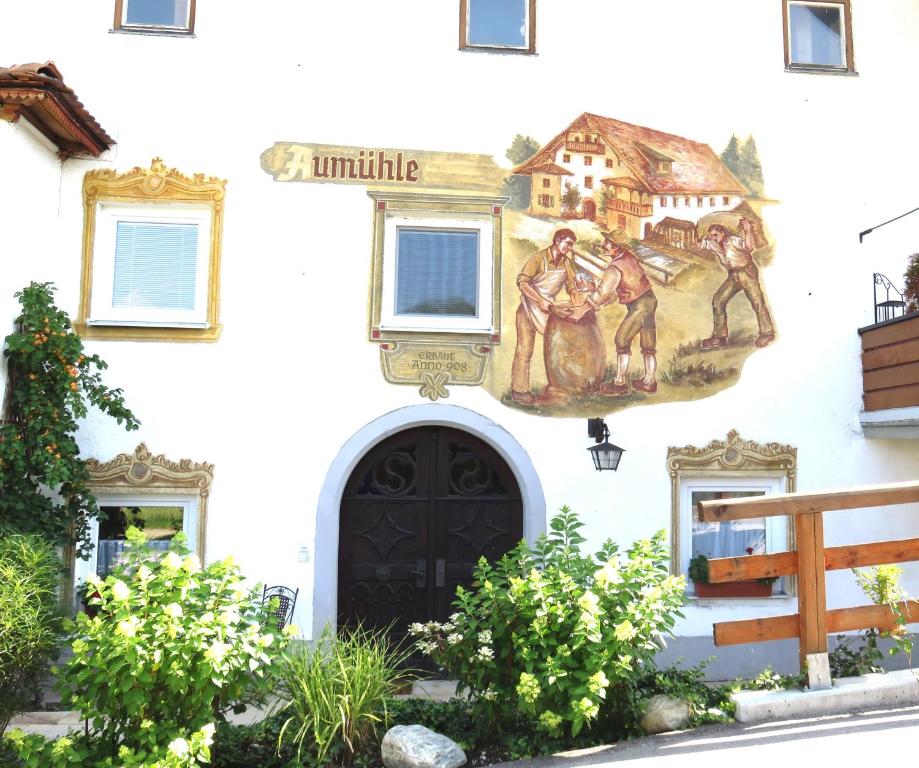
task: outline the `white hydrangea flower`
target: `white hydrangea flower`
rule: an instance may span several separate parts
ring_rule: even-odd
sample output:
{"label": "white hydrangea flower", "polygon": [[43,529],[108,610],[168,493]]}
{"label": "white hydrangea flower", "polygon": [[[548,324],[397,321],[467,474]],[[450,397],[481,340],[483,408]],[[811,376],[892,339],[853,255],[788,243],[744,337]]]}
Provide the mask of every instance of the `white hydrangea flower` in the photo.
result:
{"label": "white hydrangea flower", "polygon": [[171,569],[176,570],[180,568],[182,564],[182,560],[177,553],[170,551],[163,557],[161,561],[164,566]]}
{"label": "white hydrangea flower", "polygon": [[191,574],[199,572],[201,569],[201,565],[197,556],[193,554],[189,554],[182,562],[182,569]]}
{"label": "white hydrangea flower", "polygon": [[494,657],[494,653],[491,647],[485,646],[481,646],[478,650],[477,656],[479,660],[486,661],[491,661]]}
{"label": "white hydrangea flower", "polygon": [[219,663],[224,658],[231,648],[230,645],[215,640],[205,653],[205,658],[212,660]]}
{"label": "white hydrangea flower", "polygon": [[420,623],[416,622],[411,624],[409,628],[409,632],[414,635],[421,635],[424,631],[424,625]]}
{"label": "white hydrangea flower", "polygon": [[130,616],[129,618],[118,622],[114,633],[131,638],[136,636],[139,619],[135,616]]}
{"label": "white hydrangea flower", "polygon": [[455,625],[449,622],[442,625],[442,630],[447,633],[451,632],[455,629]]}
{"label": "white hydrangea flower", "polygon": [[492,634],[490,630],[482,630],[478,635],[478,639],[481,644],[486,645],[490,644],[492,641]]}
{"label": "white hydrangea flower", "polygon": [[152,571],[147,565],[142,565],[138,568],[137,575],[138,580],[144,583],[152,579],[153,575]]}
{"label": "white hydrangea flower", "polygon": [[454,623],[455,625],[461,618],[461,614],[457,613],[452,613],[449,618],[450,622]]}
{"label": "white hydrangea flower", "polygon": [[166,615],[172,618],[180,618],[183,614],[183,609],[178,603],[174,602],[166,606],[163,610]]}
{"label": "white hydrangea flower", "polygon": [[177,757],[182,758],[186,757],[189,752],[189,744],[185,739],[180,737],[170,742],[168,748],[171,753]]}
{"label": "white hydrangea flower", "polygon": [[216,728],[213,723],[208,723],[201,728],[200,731],[204,737],[206,745],[210,745],[212,743]]}
{"label": "white hydrangea flower", "polygon": [[449,645],[455,645],[461,642],[463,638],[461,634],[457,633],[453,633],[447,636],[447,641]]}
{"label": "white hydrangea flower", "polygon": [[117,601],[122,602],[129,598],[131,593],[129,587],[120,579],[113,582],[111,589],[113,599]]}
{"label": "white hydrangea flower", "polygon": [[86,579],[86,584],[90,585],[94,589],[98,591],[103,585],[103,582],[97,574],[90,574]]}

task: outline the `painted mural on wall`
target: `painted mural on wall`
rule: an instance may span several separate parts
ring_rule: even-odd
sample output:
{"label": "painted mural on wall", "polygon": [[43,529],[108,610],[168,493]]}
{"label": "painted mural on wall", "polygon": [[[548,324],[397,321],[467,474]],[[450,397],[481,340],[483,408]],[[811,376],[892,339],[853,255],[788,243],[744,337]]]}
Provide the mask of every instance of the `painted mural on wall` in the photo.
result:
{"label": "painted mural on wall", "polygon": [[517,164],[514,178],[529,177],[529,197],[523,210],[506,212],[503,287],[505,301],[504,346],[495,352],[486,388],[508,406],[546,415],[585,415],[605,413],[635,404],[687,400],[708,396],[735,383],[748,354],[772,343],[777,335],[758,269],[771,261],[773,249],[762,224],[761,211],[767,203],[755,141],[732,138],[720,157],[705,143],[585,112],[542,147],[519,135],[509,153],[526,146],[529,156]]}
{"label": "painted mural on wall", "polygon": [[[262,168],[277,181],[364,184],[373,202],[374,230],[368,339],[380,346],[382,376],[392,383],[417,386],[420,395],[432,400],[448,397],[450,385],[481,385],[506,406],[545,416],[594,416],[638,404],[689,400],[708,396],[734,384],[748,355],[776,340],[776,331],[759,271],[772,260],[773,248],[762,222],[762,210],[768,204],[755,140],[732,137],[719,157],[707,143],[584,112],[544,145],[524,134],[514,137],[506,154],[514,168],[501,168],[487,155],[279,142],[262,154]],[[432,321],[424,312],[397,314],[402,289],[393,271],[403,235],[419,248],[439,223],[452,234],[473,230],[494,238],[493,272],[472,284],[458,265],[470,257],[459,235],[438,258],[436,276],[423,278],[445,284],[442,311]],[[473,261],[486,271],[488,260]]]}

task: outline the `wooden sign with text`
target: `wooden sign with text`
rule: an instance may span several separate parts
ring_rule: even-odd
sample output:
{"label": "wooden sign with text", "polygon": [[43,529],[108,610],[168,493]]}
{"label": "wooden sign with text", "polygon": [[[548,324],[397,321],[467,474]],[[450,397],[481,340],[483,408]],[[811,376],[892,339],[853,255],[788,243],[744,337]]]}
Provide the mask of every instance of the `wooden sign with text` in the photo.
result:
{"label": "wooden sign with text", "polygon": [[491,156],[483,155],[415,150],[278,142],[261,154],[261,167],[278,182],[304,182],[366,185],[371,187],[394,186],[422,189],[443,188],[493,192],[500,189],[508,172],[497,165]]}

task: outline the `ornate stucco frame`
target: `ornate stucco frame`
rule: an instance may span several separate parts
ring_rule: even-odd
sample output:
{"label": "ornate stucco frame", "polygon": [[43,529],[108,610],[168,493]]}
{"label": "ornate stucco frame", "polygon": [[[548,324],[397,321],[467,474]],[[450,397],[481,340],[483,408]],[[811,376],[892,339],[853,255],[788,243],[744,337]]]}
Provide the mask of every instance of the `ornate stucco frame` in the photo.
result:
{"label": "ornate stucco frame", "polygon": [[[797,465],[797,448],[773,442],[764,444],[742,439],[736,430],[731,430],[724,441],[716,440],[701,448],[694,446],[668,447],[667,466],[671,481],[671,572],[679,575],[682,559],[680,529],[680,485],[684,478],[728,479],[734,477],[779,477],[784,479],[787,493],[796,491]],[[789,525],[787,549],[794,549],[794,527]]]}
{"label": "ornate stucco frame", "polygon": [[[119,339],[162,341],[216,341],[222,329],[218,322],[219,302],[219,280],[223,215],[226,181],[200,174],[188,176],[166,166],[161,158],[153,158],[149,168],[136,167],[127,173],[119,174],[111,169],[99,169],[88,172],[84,177],[83,188],[84,215],[82,268],[80,305],[75,325],[78,332],[84,338]],[[144,205],[169,205],[195,203],[209,205],[211,216],[211,230],[209,238],[207,308],[207,328],[196,328],[115,325],[107,326],[88,324],[91,310],[94,248],[96,237],[96,215],[100,201]]]}

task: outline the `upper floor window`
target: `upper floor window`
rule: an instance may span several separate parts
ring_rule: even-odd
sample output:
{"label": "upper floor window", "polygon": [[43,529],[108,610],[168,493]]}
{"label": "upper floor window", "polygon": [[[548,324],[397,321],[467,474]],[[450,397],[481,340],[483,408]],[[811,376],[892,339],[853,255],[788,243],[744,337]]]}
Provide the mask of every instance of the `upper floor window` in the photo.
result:
{"label": "upper floor window", "polygon": [[374,192],[376,219],[375,271],[381,278],[374,287],[371,338],[381,338],[405,332],[482,334],[495,332],[498,325],[498,297],[495,276],[500,264],[500,223],[502,198],[477,198],[474,203],[447,196],[435,198]]}
{"label": "upper floor window", "polygon": [[584,165],[587,166],[591,166],[593,158],[589,155],[585,155],[584,158]]}
{"label": "upper floor window", "polygon": [[563,157],[562,162],[569,163],[571,162],[571,155],[569,154],[563,154]]}
{"label": "upper floor window", "polygon": [[84,178],[85,221],[81,302],[76,327],[88,338],[214,341],[221,332],[217,317],[220,250],[225,182],[199,174],[191,178],[165,166],[161,159],[155,157],[149,169],[136,168],[121,176],[108,168],[89,172]]}
{"label": "upper floor window", "polygon": [[614,166],[614,162],[612,158],[608,158],[605,160],[605,164],[606,168],[613,168]]}
{"label": "upper floor window", "polygon": [[593,177],[591,176],[585,176],[584,183],[585,188],[588,189],[593,189]]}
{"label": "upper floor window", "polygon": [[460,0],[460,49],[488,49],[527,53],[535,53],[535,0]]}
{"label": "upper floor window", "polygon": [[114,26],[115,30],[190,34],[194,31],[195,0],[116,0]]}
{"label": "upper floor window", "polygon": [[852,48],[850,0],[838,0],[831,2],[807,2],[799,0],[784,0],[785,57],[786,67],[792,69],[818,70],[853,72],[854,66]]}
{"label": "upper floor window", "polygon": [[545,188],[549,188],[551,185],[551,180],[548,178],[543,178],[542,181],[542,186]]}

